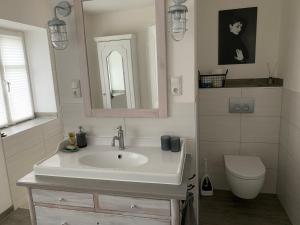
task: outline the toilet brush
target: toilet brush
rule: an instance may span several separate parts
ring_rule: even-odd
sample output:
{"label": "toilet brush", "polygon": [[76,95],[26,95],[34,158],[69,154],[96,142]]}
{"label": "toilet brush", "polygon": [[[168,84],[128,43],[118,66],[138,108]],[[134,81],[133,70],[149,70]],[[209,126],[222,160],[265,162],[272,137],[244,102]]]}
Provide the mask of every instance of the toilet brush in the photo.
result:
{"label": "toilet brush", "polygon": [[200,184],[201,191],[201,195],[204,196],[213,196],[213,187],[210,176],[208,175],[207,170],[207,159],[204,159],[204,174],[201,180],[201,186]]}

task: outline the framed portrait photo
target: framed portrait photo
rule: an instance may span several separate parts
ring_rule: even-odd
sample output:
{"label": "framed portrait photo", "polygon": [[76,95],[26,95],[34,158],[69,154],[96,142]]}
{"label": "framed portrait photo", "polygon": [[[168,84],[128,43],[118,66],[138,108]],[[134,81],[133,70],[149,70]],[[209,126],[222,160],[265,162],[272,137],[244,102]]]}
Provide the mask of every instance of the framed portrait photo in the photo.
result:
{"label": "framed portrait photo", "polygon": [[218,63],[219,65],[242,64],[251,64],[255,63],[256,51],[256,45],[257,23],[257,7],[250,8],[246,8],[227,10],[219,11],[219,48]]}

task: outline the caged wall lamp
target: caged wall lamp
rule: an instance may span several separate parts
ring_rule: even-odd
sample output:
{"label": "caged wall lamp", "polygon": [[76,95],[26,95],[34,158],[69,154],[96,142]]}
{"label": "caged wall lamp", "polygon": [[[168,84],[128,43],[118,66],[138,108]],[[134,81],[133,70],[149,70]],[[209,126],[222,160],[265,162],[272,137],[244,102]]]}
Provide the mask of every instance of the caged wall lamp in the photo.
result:
{"label": "caged wall lamp", "polygon": [[169,11],[168,12],[170,16],[170,30],[172,38],[176,41],[178,41],[182,40],[184,36],[186,31],[187,31],[186,24],[187,19],[186,18],[186,13],[188,12],[188,8],[184,5],[182,4],[187,1],[185,0],[173,0],[175,4],[174,5],[169,7]]}
{"label": "caged wall lamp", "polygon": [[62,16],[65,17],[71,14],[71,7],[70,3],[66,1],[63,1],[54,7],[54,17],[52,20],[48,21],[48,26],[50,34],[52,45],[55,49],[59,50],[63,50],[67,48],[68,44],[67,29],[65,21],[62,20],[58,18],[57,13]]}

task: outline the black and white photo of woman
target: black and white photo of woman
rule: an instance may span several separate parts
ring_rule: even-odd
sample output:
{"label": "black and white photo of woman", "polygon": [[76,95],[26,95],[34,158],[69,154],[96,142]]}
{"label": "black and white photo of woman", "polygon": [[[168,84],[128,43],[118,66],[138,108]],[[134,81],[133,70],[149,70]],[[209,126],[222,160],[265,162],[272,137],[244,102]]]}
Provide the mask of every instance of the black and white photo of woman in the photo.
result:
{"label": "black and white photo of woman", "polygon": [[[255,55],[256,33],[256,17],[257,15],[256,10],[252,15],[253,19],[248,9],[242,9],[238,10],[231,10],[221,11],[219,17],[219,65],[236,64],[246,64],[255,62]],[[248,16],[246,12],[243,17],[243,12],[240,11],[248,10]],[[257,8],[250,8],[252,11]],[[249,23],[252,25],[249,27]]]}

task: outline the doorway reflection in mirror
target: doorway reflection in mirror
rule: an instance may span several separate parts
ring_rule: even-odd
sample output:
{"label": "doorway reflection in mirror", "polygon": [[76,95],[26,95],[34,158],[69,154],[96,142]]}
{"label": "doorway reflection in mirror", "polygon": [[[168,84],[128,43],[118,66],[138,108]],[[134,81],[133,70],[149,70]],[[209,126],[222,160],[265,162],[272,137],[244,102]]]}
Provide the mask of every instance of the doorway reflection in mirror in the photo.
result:
{"label": "doorway reflection in mirror", "polygon": [[157,109],[159,105],[158,96],[158,83],[156,33],[155,8],[155,0],[126,0],[122,1],[108,0],[83,1],[86,41],[88,64],[92,103],[92,108],[108,109],[113,108],[142,109]]}

